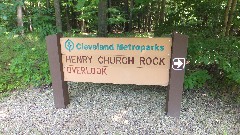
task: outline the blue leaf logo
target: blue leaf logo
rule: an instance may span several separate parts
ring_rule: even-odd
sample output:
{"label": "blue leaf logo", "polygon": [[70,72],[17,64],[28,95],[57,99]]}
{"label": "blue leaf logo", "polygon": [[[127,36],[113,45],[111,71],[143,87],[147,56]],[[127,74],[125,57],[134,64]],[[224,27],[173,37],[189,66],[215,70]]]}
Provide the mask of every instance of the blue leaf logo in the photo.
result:
{"label": "blue leaf logo", "polygon": [[65,43],[65,48],[70,52],[72,52],[70,51],[74,49],[74,43],[70,40],[68,39]]}

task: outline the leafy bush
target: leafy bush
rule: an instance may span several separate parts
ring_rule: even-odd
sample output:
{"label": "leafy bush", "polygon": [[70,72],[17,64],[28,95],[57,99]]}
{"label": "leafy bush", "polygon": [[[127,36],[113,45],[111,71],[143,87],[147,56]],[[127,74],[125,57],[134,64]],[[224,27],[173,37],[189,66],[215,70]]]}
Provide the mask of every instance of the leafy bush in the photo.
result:
{"label": "leafy bush", "polygon": [[203,87],[207,80],[211,79],[211,77],[206,70],[199,70],[194,72],[193,72],[188,75],[185,76],[184,85],[185,88],[188,89],[199,88]]}
{"label": "leafy bush", "polygon": [[110,16],[112,17],[108,18],[108,24],[114,25],[118,25],[122,23],[125,23],[127,21],[124,17],[120,11],[121,10],[119,10],[116,8],[108,8],[108,12],[112,15]]}
{"label": "leafy bush", "polygon": [[188,55],[187,60],[189,63],[187,66],[185,81],[185,87],[189,89],[202,87],[207,83],[207,87],[209,87],[211,91],[215,92],[215,96],[225,95],[222,93],[229,93],[233,96],[240,97],[240,58],[239,53],[240,55],[240,40],[234,37],[228,38],[230,37],[219,37],[213,38],[215,37],[206,38],[199,36],[198,37],[190,36],[189,40]]}
{"label": "leafy bush", "polygon": [[3,43],[0,48],[0,77],[1,75],[0,82],[0,93],[6,91],[18,88],[22,88],[28,86],[38,86],[44,84],[49,84],[50,80],[48,62],[45,41],[41,42],[37,39],[33,37],[14,37],[16,38],[6,40],[2,39]]}
{"label": "leafy bush", "polygon": [[55,21],[54,17],[53,17],[49,14],[51,14],[55,11],[51,8],[47,9],[44,9],[44,8],[40,10],[37,8],[33,8],[32,11],[33,9],[33,14],[30,18],[32,19],[32,27],[34,28],[34,32],[41,38],[44,39],[45,37],[45,36],[53,34],[57,32],[56,27],[53,25],[55,25]]}

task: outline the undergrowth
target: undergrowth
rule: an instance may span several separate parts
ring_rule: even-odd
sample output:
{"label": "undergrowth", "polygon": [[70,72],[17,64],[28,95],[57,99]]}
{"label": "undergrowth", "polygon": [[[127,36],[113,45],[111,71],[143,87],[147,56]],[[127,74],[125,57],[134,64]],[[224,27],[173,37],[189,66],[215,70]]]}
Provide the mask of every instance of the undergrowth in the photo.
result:
{"label": "undergrowth", "polygon": [[184,84],[186,89],[190,89],[206,87],[209,89],[209,93],[213,96],[217,98],[226,99],[226,101],[231,101],[235,102],[240,103],[240,55],[239,57],[240,51],[240,39],[235,37],[207,37],[209,38],[198,36],[190,36],[189,41],[188,53],[187,60],[189,63],[186,67],[185,83]]}
{"label": "undergrowth", "polygon": [[33,35],[26,35],[28,36],[20,37],[16,37],[10,38],[4,37],[0,37],[0,39],[2,42],[0,48],[0,77],[1,75],[0,82],[0,93],[1,93],[15,89],[25,88],[31,86],[39,86],[43,84],[47,84],[50,83],[50,78],[49,71],[48,60],[45,41],[41,41],[36,37],[31,36]]}

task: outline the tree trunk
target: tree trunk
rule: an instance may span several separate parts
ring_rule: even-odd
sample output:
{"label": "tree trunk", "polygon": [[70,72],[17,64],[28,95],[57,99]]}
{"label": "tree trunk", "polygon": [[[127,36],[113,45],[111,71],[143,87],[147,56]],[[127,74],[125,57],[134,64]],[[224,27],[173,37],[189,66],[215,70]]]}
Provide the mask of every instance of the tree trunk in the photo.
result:
{"label": "tree trunk", "polygon": [[137,22],[138,26],[138,30],[140,34],[141,31],[141,17],[139,13],[138,16],[138,24]]}
{"label": "tree trunk", "polygon": [[90,20],[85,20],[85,32],[88,33],[89,33],[89,26],[88,23],[89,25],[88,21]]}
{"label": "tree trunk", "polygon": [[97,36],[100,37],[106,37],[107,35],[107,0],[99,0],[98,9],[98,31]]}
{"label": "tree trunk", "polygon": [[60,1],[58,0],[54,0],[54,6],[55,10],[56,22],[57,32],[62,32],[62,25],[61,16],[60,5]]}
{"label": "tree trunk", "polygon": [[17,11],[17,23],[18,27],[22,28],[21,32],[20,32],[22,36],[24,34],[23,25],[23,15],[22,4],[21,0],[16,1],[18,2]]}
{"label": "tree trunk", "polygon": [[147,32],[150,32],[151,30],[151,20],[152,16],[151,18],[152,14],[153,3],[149,3],[150,5],[149,4],[148,17],[147,30]]}
{"label": "tree trunk", "polygon": [[[159,10],[160,11],[161,4],[161,0],[158,0],[157,6],[157,10],[155,14],[155,24],[153,25],[158,26],[159,24],[160,14]],[[156,27],[155,26],[155,28],[156,28]]]}
{"label": "tree trunk", "polygon": [[[108,24],[107,28],[109,33],[112,31],[112,24]],[[110,0],[108,0],[108,8],[111,8],[112,6],[112,1]],[[111,14],[109,12],[108,14],[108,18],[111,18]]]}
{"label": "tree trunk", "polygon": [[224,36],[226,31],[229,15],[229,11],[231,6],[232,0],[228,0],[228,2],[226,6],[225,13],[224,22],[224,26],[223,30]]}
{"label": "tree trunk", "polygon": [[[86,32],[85,19],[82,20],[81,32],[84,32],[82,33]],[[82,16],[84,14],[83,10],[82,12]]]}
{"label": "tree trunk", "polygon": [[38,8],[41,8],[41,2],[39,1],[37,2]]}
{"label": "tree trunk", "polygon": [[[77,18],[76,20],[77,16],[77,15],[75,11],[74,10],[74,6],[71,6],[71,25],[72,29],[77,29]],[[72,0],[73,5],[76,5],[78,3],[74,0]]]}
{"label": "tree trunk", "polygon": [[32,24],[32,20],[33,19],[29,18],[29,29],[32,33],[33,29]]}
{"label": "tree trunk", "polygon": [[[28,16],[29,16],[28,21],[29,26],[28,27],[30,32],[34,31],[33,30],[32,21],[32,16],[31,18],[32,14],[32,10],[29,10],[27,7],[26,10],[25,15]],[[34,7],[34,6],[33,2],[30,2],[29,6],[30,4],[30,7]]]}
{"label": "tree trunk", "polygon": [[129,19],[129,9],[128,0],[124,0],[125,12],[126,17],[125,18],[127,21],[125,23],[124,31],[127,32],[129,31],[129,21],[128,23]]}
{"label": "tree trunk", "polygon": [[159,20],[161,24],[164,22],[165,10],[166,0],[162,0],[160,12],[160,16]]}
{"label": "tree trunk", "polygon": [[229,36],[231,25],[232,27],[233,14],[234,14],[237,2],[237,0],[233,0],[231,5],[231,9],[229,13],[229,16],[226,29],[225,36]]}
{"label": "tree trunk", "polygon": [[132,19],[133,15],[133,10],[134,4],[134,0],[131,0],[130,3],[130,10],[129,23],[129,32],[132,32],[132,26],[133,28],[132,23],[132,21],[133,17]]}
{"label": "tree trunk", "polygon": [[144,23],[143,28],[143,32],[146,32],[147,30],[147,18],[149,18],[145,15],[143,19],[144,19],[144,21],[143,25]]}
{"label": "tree trunk", "polygon": [[50,0],[46,0],[46,8],[49,9],[50,5]]}
{"label": "tree trunk", "polygon": [[[66,12],[65,10],[66,14],[66,18],[67,30],[69,33],[71,30],[71,26],[69,20],[69,7],[67,3],[66,8]],[[67,1],[68,0],[64,1],[67,2]]]}

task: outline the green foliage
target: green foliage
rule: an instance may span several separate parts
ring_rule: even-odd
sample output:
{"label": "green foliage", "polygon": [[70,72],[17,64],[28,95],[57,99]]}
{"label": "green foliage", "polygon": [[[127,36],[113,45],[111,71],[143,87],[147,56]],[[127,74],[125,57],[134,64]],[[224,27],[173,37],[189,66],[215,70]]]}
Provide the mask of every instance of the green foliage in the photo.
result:
{"label": "green foliage", "polygon": [[0,36],[2,36],[7,32],[6,27],[0,25]]}
{"label": "green foliage", "polygon": [[[56,33],[55,20],[54,15],[53,17],[54,11],[54,9],[50,7],[51,8],[47,8],[40,6],[44,4],[42,3],[38,3],[38,6],[34,6],[33,2],[38,2],[36,1],[27,2],[25,1],[18,1],[14,0],[13,2],[8,2],[6,1],[2,3],[0,3],[0,11],[1,9],[0,16],[0,35],[6,34],[10,34],[10,36],[16,35],[17,34],[24,29],[25,33],[29,31],[31,26],[34,32],[37,33],[40,38],[45,38],[46,35],[50,35],[51,34]],[[17,17],[16,10],[18,5],[20,5],[24,6],[24,12],[23,17],[24,27],[17,27],[17,21],[16,23]]]}
{"label": "green foliage", "polygon": [[[78,10],[80,10],[84,7],[84,3],[85,4],[87,0],[80,0],[82,1],[78,1],[77,5],[74,7]],[[71,5],[69,4],[73,4],[69,2],[68,4]]]}
{"label": "green foliage", "polygon": [[206,70],[199,70],[194,72],[193,72],[188,75],[185,76],[184,84],[184,88],[187,89],[199,88],[203,87],[207,80],[211,79],[211,77]]}
{"label": "green foliage", "polygon": [[190,40],[188,52],[188,59],[192,68],[196,68],[207,69],[213,74],[213,72],[215,77],[222,77],[224,76],[226,80],[224,80],[226,84],[231,82],[236,84],[240,84],[240,71],[239,66],[240,60],[239,56],[240,52],[240,40],[237,38],[223,38],[225,37],[217,38],[200,38],[202,37],[194,38],[192,37]]}
{"label": "green foliage", "polygon": [[12,20],[16,20],[16,14],[15,16],[16,10],[16,9],[14,5],[15,4],[10,3],[6,3],[2,2],[0,4],[0,12],[1,10],[0,15],[0,35],[4,34],[8,31],[10,31],[14,28],[16,27],[16,22],[15,22]]}
{"label": "green foliage", "polygon": [[[16,42],[16,40],[11,40],[7,41],[5,37],[1,37],[2,44],[0,46],[0,77],[0,93],[10,89],[13,89],[12,84],[14,83],[15,79],[13,75],[11,74],[10,74],[9,70],[10,60],[15,57],[15,53],[14,52],[11,48]],[[9,55],[10,54],[12,55]]]}
{"label": "green foliage", "polygon": [[1,59],[0,64],[0,76],[1,74],[0,83],[0,93],[6,91],[18,88],[20,88],[28,86],[38,86],[44,84],[49,84],[50,82],[49,70],[48,63],[46,48],[44,41],[39,41],[38,39],[37,41],[35,37],[16,37],[16,38],[5,40],[1,40],[4,41],[0,49],[1,53],[0,54]]}
{"label": "green foliage", "polygon": [[124,17],[120,10],[116,9],[118,8],[113,7],[112,8],[108,8],[108,12],[112,15],[110,16],[112,17],[108,18],[108,24],[114,25],[118,25],[127,21]]}
{"label": "green foliage", "polygon": [[89,31],[91,32],[97,29],[97,11],[98,11],[97,6],[98,2],[95,0],[84,0],[82,1],[78,1],[76,5],[74,5],[74,7],[77,12],[81,12],[82,13],[78,16],[77,20],[82,21],[87,21],[88,23],[87,28],[88,26]]}
{"label": "green foliage", "polygon": [[[188,35],[194,33],[200,35],[205,35],[206,37],[218,34],[221,32],[222,26],[224,19],[224,14],[226,1],[220,0],[211,0],[213,1],[203,0],[200,1],[196,0],[190,0],[186,2],[185,0],[173,0],[168,2],[166,9],[166,19],[164,23],[162,24],[155,24],[155,36],[161,36],[161,35],[166,33],[170,33],[177,30],[178,31],[183,32]],[[198,33],[195,32],[197,31]]]}
{"label": "green foliage", "polygon": [[55,20],[56,19],[52,16],[50,15],[54,13],[54,9],[48,8],[50,9],[43,9],[39,10],[38,8],[32,8],[32,14],[33,15],[29,16],[28,20],[32,20],[31,21],[32,24],[28,24],[30,25],[34,28],[34,32],[41,38],[45,38],[45,36],[50,35],[56,33]]}
{"label": "green foliage", "polygon": [[153,33],[146,33],[148,32],[144,33],[134,33],[124,32],[126,33],[121,33],[109,34],[108,37],[147,37],[145,38],[149,37],[153,37]]}
{"label": "green foliage", "polygon": [[213,96],[219,97],[221,96],[226,97],[230,97],[228,96],[222,96],[229,93],[232,99],[236,101],[236,102],[240,102],[240,72],[240,55],[239,57],[240,51],[240,39],[232,37],[231,38],[227,37],[210,37],[190,36],[188,51],[187,61],[189,61],[189,64],[187,66],[185,81],[185,87],[190,89],[199,87],[204,86],[207,82],[207,86],[212,92]]}

